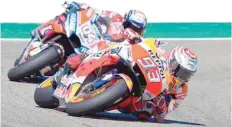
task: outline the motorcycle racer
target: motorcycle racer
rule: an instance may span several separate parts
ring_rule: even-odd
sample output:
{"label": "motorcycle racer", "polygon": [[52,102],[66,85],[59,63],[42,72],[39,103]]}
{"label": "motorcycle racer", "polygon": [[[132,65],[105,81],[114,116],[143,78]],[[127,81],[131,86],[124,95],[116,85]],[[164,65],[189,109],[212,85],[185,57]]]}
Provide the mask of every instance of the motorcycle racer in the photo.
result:
{"label": "motorcycle racer", "polygon": [[[134,42],[135,39],[136,41],[140,40],[140,37],[144,35],[144,31],[146,27],[147,23],[147,21],[146,17],[144,13],[138,10],[134,10],[132,9],[125,13],[124,17],[122,17],[118,12],[102,10],[94,9],[98,11],[101,16],[99,20],[103,20],[107,18],[110,18],[111,22],[110,25],[103,24],[99,25],[104,28],[102,29],[108,29],[106,28],[107,26],[109,27],[108,31],[106,30],[102,33],[105,34],[103,40],[109,40],[115,42],[123,41],[125,39],[124,37],[126,36],[126,39],[129,39],[129,42]],[[69,2],[66,1],[64,4],[66,7],[66,12],[82,10],[89,8],[93,8],[88,5],[84,3],[78,3],[73,1]]]}
{"label": "motorcycle racer", "polygon": [[[103,18],[104,20],[107,16],[108,17],[111,19],[111,23],[109,26],[108,32],[104,32],[106,33],[103,39],[104,40],[107,42],[122,42],[126,39],[129,43],[139,43],[144,35],[144,31],[146,27],[147,23],[147,20],[145,14],[140,11],[136,10],[131,10],[125,13],[124,17],[123,17],[119,14],[115,12],[110,11],[98,10],[100,11]],[[82,54],[73,54],[67,59],[66,64],[71,68],[69,69],[75,70],[81,62],[81,59],[82,61],[84,55]],[[74,10],[75,11],[79,9],[85,9],[90,6],[86,4],[82,3],[70,2],[65,2],[65,3],[67,7],[66,11]]]}
{"label": "motorcycle racer", "polygon": [[197,69],[197,64],[198,62],[197,57],[193,51],[188,48],[182,47],[183,46],[178,46],[171,50],[170,56],[164,49],[158,48],[158,50],[157,54],[164,64],[166,81],[166,87],[167,87],[160,95],[149,101],[145,101],[143,106],[139,106],[136,108],[143,108],[138,112],[136,113],[137,117],[141,119],[146,119],[151,116],[153,115],[156,122],[164,122],[164,119],[167,115],[169,113],[177,108],[184,100],[187,95],[188,91],[188,83],[192,76],[196,73]]}
{"label": "motorcycle racer", "polygon": [[[122,16],[118,13],[117,12],[104,10],[96,9],[84,3],[78,3],[73,1],[69,2],[65,1],[63,5],[65,9],[65,13],[61,14],[62,15],[57,16],[53,19],[50,21],[52,22],[60,24],[61,23],[65,23],[67,17],[65,16],[69,13],[80,11],[84,10],[89,9],[88,13],[93,12],[93,11],[99,15],[95,20],[93,24],[96,28],[95,30],[100,40],[109,40],[111,42],[121,42],[126,38],[124,38],[126,35],[128,40],[129,38],[129,42],[135,42],[134,40],[138,41],[141,39],[140,36],[143,36],[146,26],[147,22],[146,17],[141,11],[135,10],[131,10],[124,15],[124,17]],[[55,32],[46,22],[45,24],[36,29],[32,31],[31,32],[32,38],[34,38],[33,41],[40,43],[45,41],[55,34]],[[90,40],[89,39],[89,34],[91,34],[87,31],[86,33],[80,33],[79,37],[82,42],[85,43],[89,43],[85,41]],[[92,40],[91,38],[91,42],[95,41],[94,40],[98,41],[99,39],[94,38],[96,39]],[[37,43],[34,43],[36,48]],[[83,39],[87,37],[87,39]],[[70,36],[72,35],[67,35]]]}

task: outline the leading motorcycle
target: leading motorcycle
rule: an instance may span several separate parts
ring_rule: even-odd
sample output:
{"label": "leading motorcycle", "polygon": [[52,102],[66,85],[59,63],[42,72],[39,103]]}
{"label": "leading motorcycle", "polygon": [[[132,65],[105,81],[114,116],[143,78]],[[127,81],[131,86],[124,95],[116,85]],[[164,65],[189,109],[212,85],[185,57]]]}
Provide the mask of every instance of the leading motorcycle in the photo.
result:
{"label": "leading motorcycle", "polygon": [[71,72],[63,76],[58,83],[54,81],[54,77],[51,77],[39,85],[37,87],[34,94],[34,101],[39,107],[50,108],[62,107],[69,115],[82,116],[89,115],[96,112],[107,111],[115,109],[127,109],[132,106],[135,109],[134,105],[142,100],[150,100],[159,95],[165,87],[163,81],[165,80],[163,64],[156,54],[157,50],[155,43],[155,39],[149,38],[138,44],[131,44],[127,43],[121,44],[113,44],[108,46],[110,47],[87,56],[75,72]]}

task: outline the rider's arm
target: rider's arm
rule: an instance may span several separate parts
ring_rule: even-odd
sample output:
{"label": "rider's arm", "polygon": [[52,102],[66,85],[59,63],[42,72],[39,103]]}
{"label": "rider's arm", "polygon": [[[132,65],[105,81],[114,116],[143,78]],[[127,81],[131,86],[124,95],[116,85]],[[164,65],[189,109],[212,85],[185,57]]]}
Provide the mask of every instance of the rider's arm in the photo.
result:
{"label": "rider's arm", "polygon": [[[176,109],[184,100],[187,95],[188,88],[187,85],[183,85],[183,87],[180,87],[174,90],[169,91],[168,94],[161,96],[160,99],[157,100],[161,102],[166,102],[164,103],[159,103],[159,104],[156,108],[154,114],[154,118],[156,121],[157,122],[163,122],[165,117],[167,116],[167,114]],[[155,100],[154,102],[156,103]],[[163,100],[165,101],[162,101]]]}
{"label": "rider's arm", "polygon": [[106,16],[110,18],[112,22],[123,22],[123,18],[120,14],[113,11],[109,11],[103,10],[101,13],[102,16]]}
{"label": "rider's arm", "polygon": [[[186,85],[182,85],[183,87],[178,88],[178,90],[176,91],[171,91],[171,93],[173,92],[172,97],[169,104],[168,105],[168,113],[176,109],[184,100],[187,95],[188,90],[188,86]],[[178,91],[180,92],[177,92]]]}
{"label": "rider's arm", "polygon": [[106,17],[111,20],[110,21],[110,22],[107,34],[107,38],[103,38],[105,39],[116,42],[122,42],[124,40],[124,36],[123,35],[124,29],[122,23],[123,25],[123,18],[120,14],[113,11],[109,11],[103,10],[102,12],[101,10],[101,15],[102,17]]}

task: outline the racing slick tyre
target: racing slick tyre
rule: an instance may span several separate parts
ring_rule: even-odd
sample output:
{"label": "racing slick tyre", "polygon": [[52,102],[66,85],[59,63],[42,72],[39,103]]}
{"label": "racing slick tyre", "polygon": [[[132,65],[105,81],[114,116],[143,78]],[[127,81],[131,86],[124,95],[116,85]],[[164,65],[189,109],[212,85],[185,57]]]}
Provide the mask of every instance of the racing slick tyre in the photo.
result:
{"label": "racing slick tyre", "polygon": [[[106,89],[102,92],[99,93],[97,92],[102,90],[98,90],[92,93],[90,93],[94,96],[87,99],[83,99],[83,100],[79,102],[75,102],[71,101],[67,104],[66,111],[69,115],[76,116],[82,116],[89,115],[93,113],[104,111],[106,109],[110,106],[114,105],[120,98],[125,96],[129,91],[128,87],[127,87],[126,83],[123,79],[119,79],[117,82]],[[96,95],[93,94],[98,94]],[[87,96],[89,96],[88,94]]]}
{"label": "racing slick tyre", "polygon": [[15,67],[10,69],[8,73],[8,78],[12,81],[18,81],[39,71],[39,70],[52,63],[59,61],[61,56],[62,56],[63,52],[61,48],[60,47],[55,45],[52,45],[50,46],[44,50],[28,59],[28,60],[20,64],[15,66]]}
{"label": "racing slick tyre", "polygon": [[34,94],[34,100],[37,105],[44,108],[57,108],[55,107],[59,106],[59,100],[53,96],[52,97],[54,89],[52,85],[51,86],[43,88],[39,88],[37,87]]}

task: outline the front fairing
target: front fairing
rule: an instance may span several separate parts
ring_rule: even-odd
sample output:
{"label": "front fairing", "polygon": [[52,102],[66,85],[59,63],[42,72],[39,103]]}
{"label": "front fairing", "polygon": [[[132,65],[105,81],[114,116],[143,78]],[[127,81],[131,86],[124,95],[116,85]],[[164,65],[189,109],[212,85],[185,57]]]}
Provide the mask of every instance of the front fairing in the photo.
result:
{"label": "front fairing", "polygon": [[[122,47],[119,47],[121,46],[110,49],[109,49],[99,52],[93,54],[88,56],[82,63],[79,67],[75,72],[76,73],[66,74],[64,75],[60,78],[56,88],[54,92],[54,96],[60,99],[60,101],[62,101],[66,103],[70,100],[73,95],[74,97],[74,95],[81,85],[81,84],[85,84],[86,79],[91,75],[92,75],[94,71],[95,71],[101,67],[105,66],[109,66],[117,64],[120,58],[119,56],[115,56],[112,54],[116,54],[121,51]],[[57,73],[57,74],[62,73],[62,71],[58,72]],[[109,54],[105,52],[109,51]]]}
{"label": "front fairing", "polygon": [[[74,76],[76,75],[72,73],[73,74],[65,74],[61,77],[60,77],[59,81],[56,81],[56,89],[54,91],[53,96],[54,96],[59,99],[60,103],[63,104],[67,103],[74,95],[77,91],[81,85],[80,85],[79,81],[81,80]],[[64,73],[60,71],[60,72],[57,73]]]}

